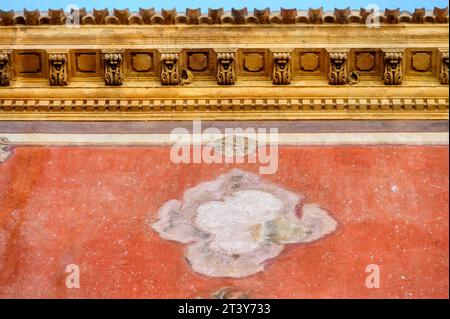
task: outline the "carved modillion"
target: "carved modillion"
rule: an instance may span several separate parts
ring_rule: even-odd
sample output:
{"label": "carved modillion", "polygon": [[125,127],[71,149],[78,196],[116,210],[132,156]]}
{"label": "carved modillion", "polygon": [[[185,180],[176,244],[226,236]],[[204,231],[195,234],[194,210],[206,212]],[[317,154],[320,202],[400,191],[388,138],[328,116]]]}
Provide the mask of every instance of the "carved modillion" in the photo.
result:
{"label": "carved modillion", "polygon": [[218,52],[217,55],[217,80],[218,84],[223,85],[230,85],[235,84],[236,80],[235,52]]}
{"label": "carved modillion", "polygon": [[0,86],[9,86],[11,81],[11,63],[10,54],[7,52],[1,52],[0,50]]}
{"label": "carved modillion", "polygon": [[278,52],[273,54],[273,72],[272,76],[273,84],[282,85],[290,84],[292,75],[291,74],[291,53],[287,52]]}
{"label": "carved modillion", "polygon": [[123,81],[123,57],[122,53],[104,53],[103,57],[104,63],[104,67],[105,75],[104,73],[105,84],[109,86],[118,86],[122,85]]}
{"label": "carved modillion", "polygon": [[387,85],[397,85],[402,84],[403,76],[403,65],[402,67],[403,53],[401,52],[384,52],[384,83]]}
{"label": "carved modillion", "polygon": [[166,85],[177,85],[181,83],[180,76],[179,53],[163,53],[160,58],[161,64],[161,77],[160,75],[161,84]]}
{"label": "carved modillion", "polygon": [[49,81],[51,86],[66,86],[68,83],[68,71],[67,64],[68,58],[66,54],[49,54]]}
{"label": "carved modillion", "polygon": [[440,80],[441,84],[449,84],[449,52],[442,52],[441,55],[440,77]]}
{"label": "carved modillion", "polygon": [[329,83],[333,85],[343,85],[347,84],[349,79],[348,72],[348,56],[346,52],[330,52],[329,57],[330,58],[328,78]]}

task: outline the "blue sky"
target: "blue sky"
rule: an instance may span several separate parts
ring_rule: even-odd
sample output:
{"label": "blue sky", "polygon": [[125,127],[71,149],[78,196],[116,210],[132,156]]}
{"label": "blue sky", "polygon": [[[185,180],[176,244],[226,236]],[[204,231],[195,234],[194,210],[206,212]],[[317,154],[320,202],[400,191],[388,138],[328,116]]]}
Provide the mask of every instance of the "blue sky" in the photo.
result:
{"label": "blue sky", "polygon": [[179,11],[183,11],[187,7],[195,8],[199,7],[206,11],[208,7],[214,8],[223,7],[228,11],[231,7],[240,8],[245,6],[251,9],[269,7],[273,10],[278,10],[280,7],[306,9],[310,7],[316,8],[322,6],[327,10],[335,7],[342,8],[349,6],[355,9],[365,7],[369,4],[377,4],[381,9],[388,8],[395,8],[399,7],[404,10],[411,10],[415,8],[424,7],[431,10],[434,6],[443,7],[448,6],[448,0],[418,0],[414,1],[408,0],[341,0],[336,1],[314,0],[253,0],[248,1],[236,0],[219,1],[217,0],[191,0],[187,1],[175,0],[166,0],[162,1],[148,0],[63,0],[0,0],[0,9],[5,10],[20,10],[24,8],[45,10],[49,8],[64,8],[71,4],[90,9],[94,7],[99,8],[123,8],[127,7],[135,11],[140,7],[146,8],[153,7],[159,9],[176,7]]}

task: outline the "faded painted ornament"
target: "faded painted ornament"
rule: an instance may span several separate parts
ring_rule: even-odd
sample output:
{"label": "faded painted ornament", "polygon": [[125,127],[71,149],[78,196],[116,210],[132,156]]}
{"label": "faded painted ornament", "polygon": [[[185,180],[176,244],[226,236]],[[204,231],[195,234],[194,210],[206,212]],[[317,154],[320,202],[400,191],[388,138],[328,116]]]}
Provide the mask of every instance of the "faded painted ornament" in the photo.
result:
{"label": "faded painted ornament", "polygon": [[164,239],[186,244],[185,258],[195,272],[211,277],[222,277],[243,278],[263,271],[267,260],[276,258],[284,249],[286,244],[308,243],[319,239],[335,231],[337,223],[327,212],[315,204],[303,205],[304,196],[295,194],[276,185],[265,182],[257,175],[236,169],[209,182],[202,183],[185,191],[183,200],[170,200],[159,209],[157,221],[152,224],[152,228]]}
{"label": "faded painted ornament", "polygon": [[10,146],[6,145],[4,145],[0,144],[0,164],[5,161],[7,160],[7,159],[11,154],[11,150]]}

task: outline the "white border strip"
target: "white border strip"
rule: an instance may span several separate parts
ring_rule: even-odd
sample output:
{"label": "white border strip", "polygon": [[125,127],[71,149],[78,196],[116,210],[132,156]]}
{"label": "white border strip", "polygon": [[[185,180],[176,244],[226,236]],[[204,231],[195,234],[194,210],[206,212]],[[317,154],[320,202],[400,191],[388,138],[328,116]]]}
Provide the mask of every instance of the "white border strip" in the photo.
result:
{"label": "white border strip", "polygon": [[[401,133],[393,132],[391,133],[282,133],[278,134],[278,145],[306,146],[345,145],[449,145],[449,132],[437,132]],[[33,134],[20,134],[0,133],[0,143],[16,145],[82,145],[103,146],[126,145],[173,145],[175,142],[170,134]],[[199,144],[199,136],[191,135],[186,135],[186,138],[195,141],[191,144]],[[223,134],[217,134],[212,137],[218,140],[226,136]],[[265,140],[260,143],[265,145]]]}

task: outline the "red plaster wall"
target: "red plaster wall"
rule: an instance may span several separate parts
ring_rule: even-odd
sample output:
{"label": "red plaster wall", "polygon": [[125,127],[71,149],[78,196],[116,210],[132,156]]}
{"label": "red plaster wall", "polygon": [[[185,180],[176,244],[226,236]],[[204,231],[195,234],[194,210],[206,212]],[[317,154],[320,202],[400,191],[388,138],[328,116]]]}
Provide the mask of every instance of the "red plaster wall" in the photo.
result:
{"label": "red plaster wall", "polygon": [[[168,200],[181,198],[185,189],[212,179],[236,166],[258,174],[258,166],[250,164],[238,165],[172,164],[169,159],[170,147],[123,147],[119,148],[59,147],[42,148],[18,147],[7,161],[0,165],[0,297],[101,298],[185,298],[206,297],[222,287],[232,286],[256,298],[448,298],[449,280],[449,215],[448,147],[281,147],[278,173],[263,177],[292,191],[305,194],[307,202],[318,203],[340,223],[336,232],[314,243],[288,246],[279,257],[269,262],[263,272],[243,279],[208,278],[192,271],[183,258],[184,245],[161,239],[148,225],[155,220],[158,208]],[[78,264],[81,269],[81,289],[67,289],[65,267],[69,264]],[[365,287],[366,266],[373,263],[380,266],[381,286],[378,290]]]}

